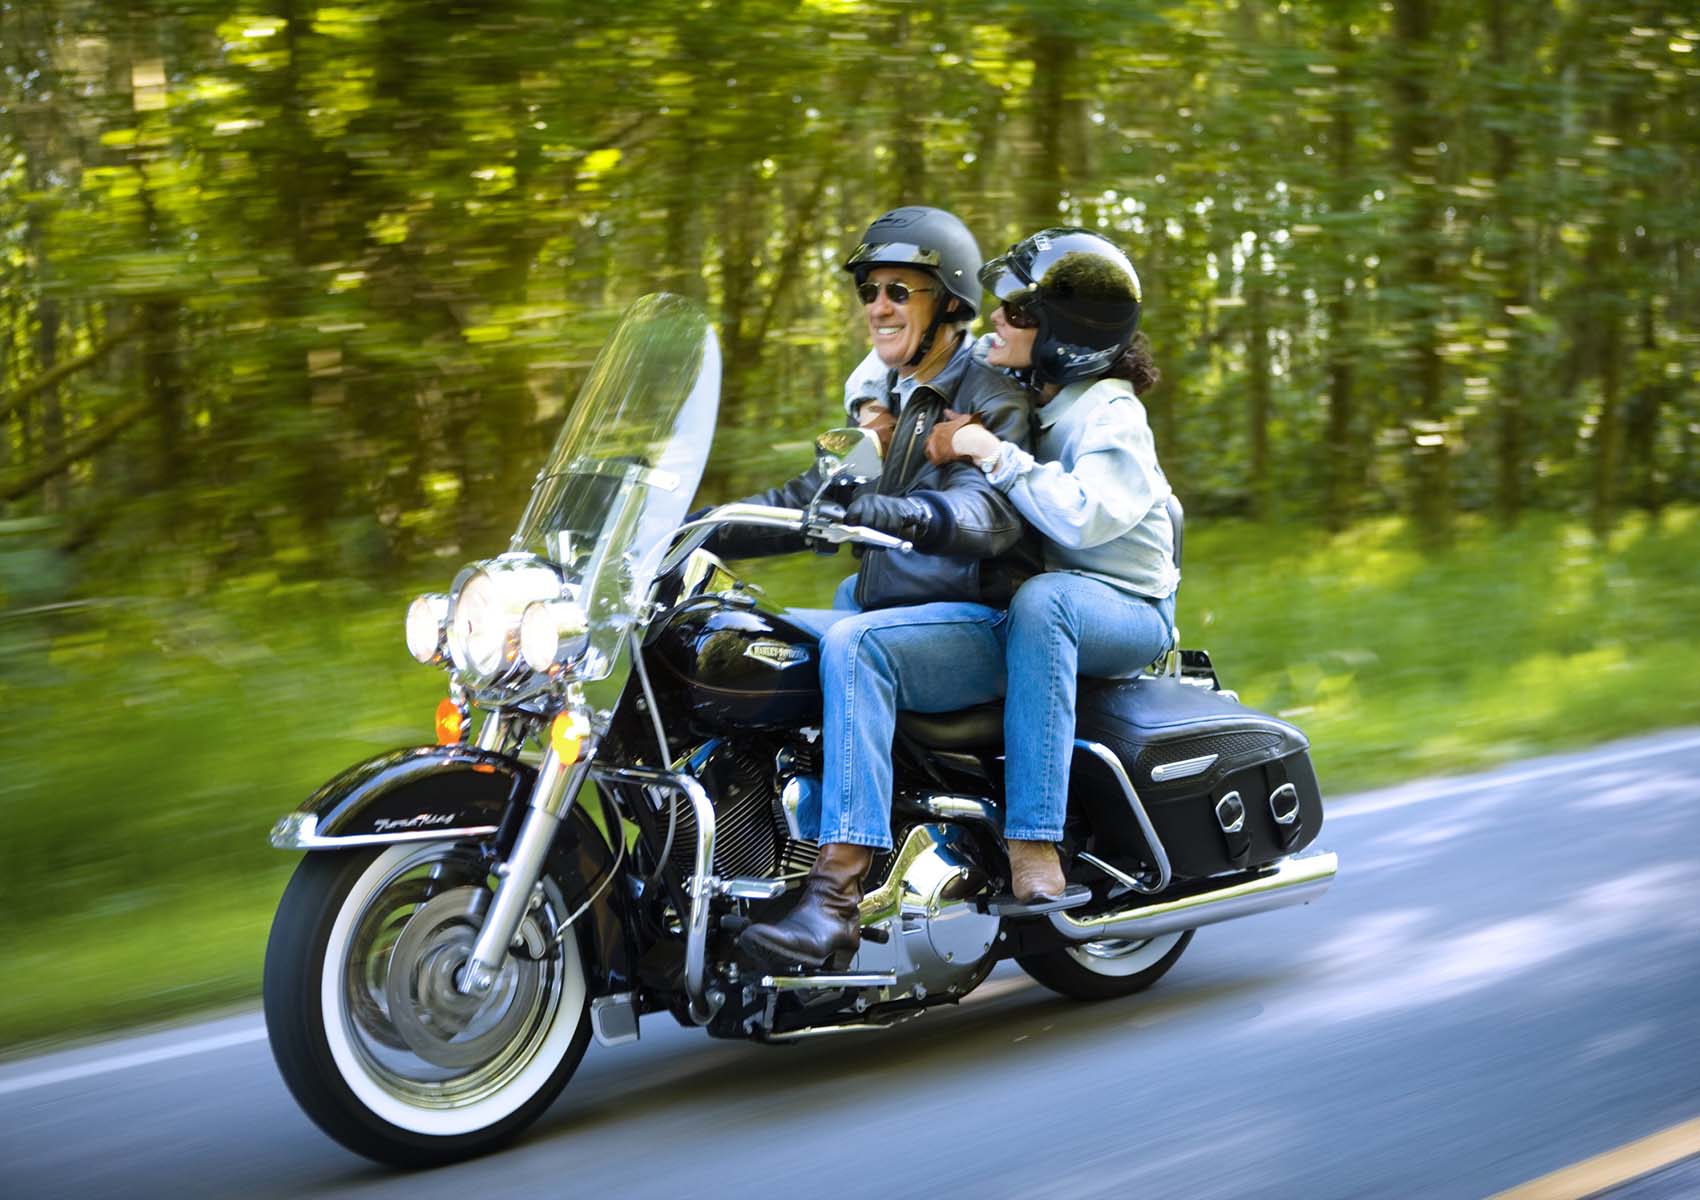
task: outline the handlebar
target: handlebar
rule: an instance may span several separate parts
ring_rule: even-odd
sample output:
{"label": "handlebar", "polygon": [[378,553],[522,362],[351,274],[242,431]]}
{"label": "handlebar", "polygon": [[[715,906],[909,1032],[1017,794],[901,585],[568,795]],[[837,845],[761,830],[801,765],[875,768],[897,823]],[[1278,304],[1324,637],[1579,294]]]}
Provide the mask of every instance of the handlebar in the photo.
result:
{"label": "handlebar", "polygon": [[850,543],[907,553],[913,551],[913,543],[868,527],[845,524],[828,519],[818,511],[812,519],[807,510],[743,503],[730,503],[716,508],[696,519],[682,524],[674,533],[675,543],[658,570],[658,574],[671,569],[702,544],[712,529],[720,525],[739,524],[784,530],[834,545]]}

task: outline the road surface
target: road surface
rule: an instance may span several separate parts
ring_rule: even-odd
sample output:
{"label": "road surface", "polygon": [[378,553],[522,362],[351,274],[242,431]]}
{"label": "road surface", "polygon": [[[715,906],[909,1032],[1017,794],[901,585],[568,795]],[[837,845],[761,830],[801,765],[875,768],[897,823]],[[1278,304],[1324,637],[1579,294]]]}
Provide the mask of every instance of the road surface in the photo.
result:
{"label": "road surface", "polygon": [[[776,1048],[711,1040],[664,1017],[646,1018],[638,1045],[592,1049],[567,1093],[519,1143],[495,1157],[427,1174],[394,1174],[341,1150],[301,1116],[278,1077],[255,1013],[0,1066],[0,1196],[153,1197],[718,1197],[738,1194],[1248,1198],[1481,1198],[1595,1159],[1615,1198],[1700,1196],[1700,731],[1691,728],[1456,779],[1415,784],[1336,801],[1317,845],[1340,854],[1339,881],[1319,903],[1204,929],[1168,977],[1140,998],[1089,1006],[1054,997],[1007,964],[968,1002],[889,1030]],[[1661,1150],[1622,1150],[1664,1130]]]}

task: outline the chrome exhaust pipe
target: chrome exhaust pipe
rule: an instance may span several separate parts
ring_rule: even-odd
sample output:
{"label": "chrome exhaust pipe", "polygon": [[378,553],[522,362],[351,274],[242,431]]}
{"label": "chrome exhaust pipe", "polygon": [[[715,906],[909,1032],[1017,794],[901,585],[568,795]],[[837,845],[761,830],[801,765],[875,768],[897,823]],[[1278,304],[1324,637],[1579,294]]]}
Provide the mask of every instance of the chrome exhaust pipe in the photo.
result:
{"label": "chrome exhaust pipe", "polygon": [[1077,943],[1107,939],[1139,940],[1310,902],[1327,890],[1337,872],[1337,856],[1330,851],[1283,860],[1262,875],[1216,890],[1079,919],[1066,910],[1048,914],[1051,925],[1064,937]]}

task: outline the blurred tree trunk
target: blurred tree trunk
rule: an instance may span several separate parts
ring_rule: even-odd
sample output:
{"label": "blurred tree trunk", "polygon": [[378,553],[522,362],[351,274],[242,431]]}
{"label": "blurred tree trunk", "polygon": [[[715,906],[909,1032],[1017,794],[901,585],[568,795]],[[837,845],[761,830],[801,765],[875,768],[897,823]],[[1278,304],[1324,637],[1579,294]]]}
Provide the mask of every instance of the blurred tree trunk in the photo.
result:
{"label": "blurred tree trunk", "polygon": [[1076,76],[1083,59],[1081,42],[1072,34],[1044,27],[1034,36],[1031,51],[1035,94],[1032,101],[1034,151],[1025,195],[1023,234],[1065,223],[1059,207],[1067,192],[1085,175],[1085,126],[1087,122],[1085,92]]}
{"label": "blurred tree trunk", "polygon": [[1348,223],[1356,213],[1359,191],[1356,175],[1356,41],[1345,13],[1337,14],[1329,40],[1330,55],[1335,71],[1330,129],[1329,209],[1333,231],[1327,253],[1327,267],[1334,277],[1327,286],[1326,356],[1327,370],[1327,422],[1322,459],[1324,475],[1323,516],[1328,528],[1338,531],[1349,521],[1362,485],[1361,460],[1355,434],[1354,361],[1360,351],[1355,335],[1352,310],[1353,269],[1355,240]]}
{"label": "blurred tree trunk", "polygon": [[1440,353],[1438,330],[1442,284],[1439,253],[1441,209],[1438,199],[1438,124],[1432,98],[1431,78],[1437,53],[1432,0],[1394,0],[1395,56],[1392,80],[1394,103],[1394,163],[1408,189],[1400,238],[1398,287],[1404,292],[1403,316],[1406,327],[1401,384],[1410,437],[1407,488],[1409,506],[1422,537],[1433,545],[1450,538],[1452,495],[1449,460],[1451,431],[1445,407],[1444,368]]}
{"label": "blurred tree trunk", "polygon": [[1525,361],[1529,353],[1529,338],[1520,312],[1530,307],[1533,247],[1522,233],[1524,197],[1519,186],[1520,139],[1512,127],[1518,117],[1525,84],[1522,24],[1513,27],[1514,7],[1519,17],[1529,6],[1516,0],[1492,0],[1488,16],[1492,98],[1493,192],[1490,257],[1499,280],[1498,313],[1508,332],[1498,380],[1496,403],[1496,507],[1501,523],[1510,527],[1517,522],[1525,503],[1524,474],[1526,468]]}
{"label": "blurred tree trunk", "polygon": [[894,14],[892,29],[892,59],[898,68],[893,73],[895,97],[891,135],[891,179],[884,192],[888,207],[920,203],[949,208],[949,198],[933,191],[927,166],[926,121],[931,97],[922,90],[932,77],[927,69],[930,53],[926,38],[917,34],[912,9],[900,6]]}
{"label": "blurred tree trunk", "polygon": [[[1622,470],[1625,351],[1624,324],[1629,303],[1623,244],[1630,232],[1624,213],[1627,190],[1620,162],[1611,171],[1605,190],[1603,211],[1590,236],[1587,260],[1592,309],[1596,330],[1601,403],[1595,427],[1591,523],[1596,535],[1604,536],[1613,525],[1619,494],[1618,477]],[[1628,146],[1634,133],[1635,109],[1627,89],[1619,84],[1608,102],[1608,126],[1617,147]]]}
{"label": "blurred tree trunk", "polygon": [[1247,475],[1247,495],[1250,515],[1254,520],[1268,517],[1271,495],[1269,431],[1272,409],[1272,391],[1268,292],[1269,283],[1261,262],[1265,247],[1261,239],[1254,243],[1246,265],[1246,312],[1248,452]]}

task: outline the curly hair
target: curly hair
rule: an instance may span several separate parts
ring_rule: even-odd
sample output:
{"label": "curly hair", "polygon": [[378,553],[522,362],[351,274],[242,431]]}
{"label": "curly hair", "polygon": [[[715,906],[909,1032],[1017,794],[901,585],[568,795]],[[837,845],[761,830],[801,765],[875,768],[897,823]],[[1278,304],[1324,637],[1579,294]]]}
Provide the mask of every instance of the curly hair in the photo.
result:
{"label": "curly hair", "polygon": [[1104,373],[1103,377],[1121,379],[1131,382],[1136,395],[1143,395],[1159,382],[1161,375],[1155,363],[1149,341],[1144,332],[1136,334],[1128,349]]}

